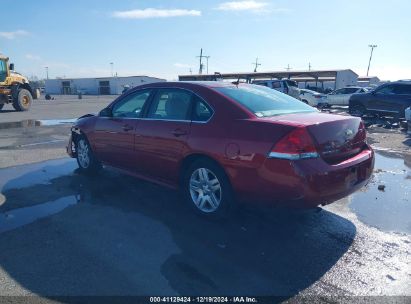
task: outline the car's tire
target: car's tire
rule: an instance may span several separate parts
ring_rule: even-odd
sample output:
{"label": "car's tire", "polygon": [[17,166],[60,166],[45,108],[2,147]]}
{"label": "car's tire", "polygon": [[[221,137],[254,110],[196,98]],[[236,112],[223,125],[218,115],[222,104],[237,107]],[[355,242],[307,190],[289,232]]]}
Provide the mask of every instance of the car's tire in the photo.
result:
{"label": "car's tire", "polygon": [[80,172],[88,174],[94,174],[100,170],[102,166],[95,156],[88,141],[86,137],[82,135],[83,136],[78,136],[76,143],[76,158],[80,171]]}
{"label": "car's tire", "polygon": [[26,89],[20,89],[15,97],[13,101],[13,106],[15,110],[20,111],[28,111],[30,108],[33,101],[33,98],[30,92]]}
{"label": "car's tire", "polygon": [[235,209],[235,204],[232,189],[229,180],[224,171],[219,165],[212,161],[207,159],[198,159],[189,165],[183,176],[182,183],[182,193],[186,202],[197,214],[210,219],[223,219],[228,217]]}
{"label": "car's tire", "polygon": [[0,110],[2,110],[4,106],[4,103],[1,103],[0,106]]}
{"label": "car's tire", "polygon": [[305,103],[305,104],[309,104],[307,100],[303,99],[301,101]]}
{"label": "car's tire", "polygon": [[353,116],[360,117],[364,116],[366,113],[366,109],[363,105],[359,104],[349,105],[349,114]]}

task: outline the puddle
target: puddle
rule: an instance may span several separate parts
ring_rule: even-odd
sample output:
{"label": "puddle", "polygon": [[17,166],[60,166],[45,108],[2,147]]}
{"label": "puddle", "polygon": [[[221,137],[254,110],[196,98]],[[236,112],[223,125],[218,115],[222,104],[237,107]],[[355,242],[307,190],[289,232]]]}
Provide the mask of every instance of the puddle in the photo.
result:
{"label": "puddle", "polygon": [[67,158],[62,159],[52,160],[45,162],[0,169],[0,188],[2,192],[11,189],[19,189],[41,184],[48,184],[50,180],[64,175],[71,174],[77,167],[76,159]]}
{"label": "puddle", "polygon": [[46,217],[53,215],[62,211],[69,206],[74,205],[78,203],[78,199],[74,196],[66,196],[53,201],[27,207],[15,209],[4,213],[0,213],[0,233],[15,229],[21,226],[27,225],[40,219]]}
{"label": "puddle", "polygon": [[74,123],[77,119],[78,118],[74,118],[72,119],[63,119],[57,120],[53,119],[47,120],[37,120],[37,121],[40,125],[41,126],[51,126],[63,124],[70,124]]}
{"label": "puddle", "polygon": [[26,128],[42,126],[52,126],[64,124],[69,124],[74,123],[77,119],[78,118],[74,118],[72,119],[61,119],[39,120],[25,120],[14,122],[1,122],[0,125],[0,129],[22,128]]}
{"label": "puddle", "polygon": [[[405,159],[389,157],[376,153],[376,159],[373,177],[369,184],[360,191],[353,194],[350,198],[350,208],[358,217],[361,221],[370,226],[372,226],[384,231],[406,233],[411,233],[411,163]],[[377,188],[384,189],[383,192]]]}

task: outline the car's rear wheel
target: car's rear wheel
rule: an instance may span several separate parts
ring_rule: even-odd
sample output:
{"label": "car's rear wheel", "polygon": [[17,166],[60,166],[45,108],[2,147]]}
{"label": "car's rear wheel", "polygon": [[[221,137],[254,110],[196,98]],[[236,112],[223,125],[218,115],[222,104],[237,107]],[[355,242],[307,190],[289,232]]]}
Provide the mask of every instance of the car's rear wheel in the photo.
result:
{"label": "car's rear wheel", "polygon": [[354,104],[356,105],[350,106],[349,111],[349,113],[353,116],[360,117],[364,116],[366,112],[366,108],[362,105],[358,104]]}
{"label": "car's rear wheel", "polygon": [[191,207],[196,213],[209,218],[226,218],[233,209],[233,198],[231,186],[224,171],[220,166],[209,160],[205,159],[199,159],[191,164],[185,173],[182,188],[185,199]]}
{"label": "car's rear wheel", "polygon": [[85,173],[96,173],[100,168],[101,170],[101,164],[96,158],[93,153],[93,152],[89,143],[85,136],[80,136],[77,141],[76,144],[76,157],[78,165],[81,171]]}

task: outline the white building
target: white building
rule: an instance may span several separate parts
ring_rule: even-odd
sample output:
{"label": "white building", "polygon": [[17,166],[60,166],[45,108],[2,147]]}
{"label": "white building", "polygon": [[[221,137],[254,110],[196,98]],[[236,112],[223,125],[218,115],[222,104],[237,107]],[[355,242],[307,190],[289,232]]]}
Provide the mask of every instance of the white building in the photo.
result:
{"label": "white building", "polygon": [[374,76],[359,76],[358,79],[357,85],[363,87],[375,87],[381,84],[381,80],[378,77]]}
{"label": "white building", "polygon": [[92,78],[48,79],[45,82],[45,92],[49,94],[77,94],[81,92],[82,94],[99,95],[121,94],[125,86],[133,87],[149,83],[167,81],[164,79],[146,76],[130,76],[126,77],[112,77]]}

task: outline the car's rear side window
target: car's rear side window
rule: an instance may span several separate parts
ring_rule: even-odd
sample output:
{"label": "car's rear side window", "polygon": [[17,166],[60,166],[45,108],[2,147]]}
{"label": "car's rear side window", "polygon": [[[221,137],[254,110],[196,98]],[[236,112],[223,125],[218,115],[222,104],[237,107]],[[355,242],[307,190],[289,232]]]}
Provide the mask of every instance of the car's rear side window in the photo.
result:
{"label": "car's rear side window", "polygon": [[213,112],[209,106],[198,97],[194,95],[193,102],[194,102],[192,120],[195,121],[200,122],[204,122],[208,121],[211,117],[213,113]]}
{"label": "car's rear side window", "polygon": [[277,115],[306,112],[315,112],[317,110],[294,98],[280,92],[260,86],[252,85],[240,85],[242,86],[219,87],[214,89],[219,92],[244,106],[258,117],[265,117]]}

